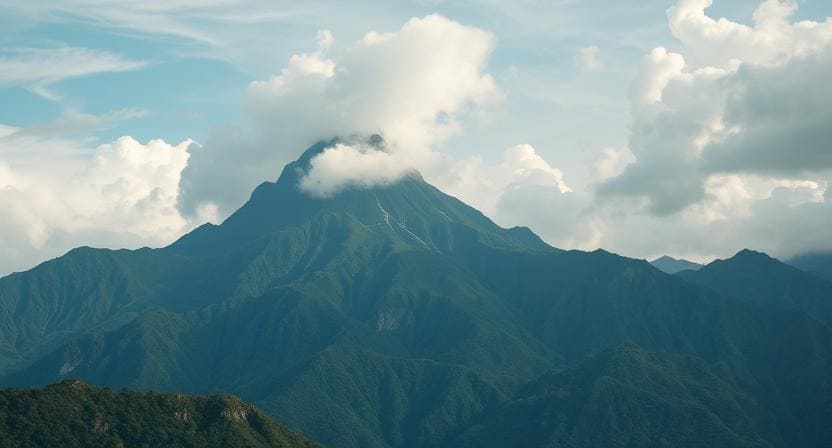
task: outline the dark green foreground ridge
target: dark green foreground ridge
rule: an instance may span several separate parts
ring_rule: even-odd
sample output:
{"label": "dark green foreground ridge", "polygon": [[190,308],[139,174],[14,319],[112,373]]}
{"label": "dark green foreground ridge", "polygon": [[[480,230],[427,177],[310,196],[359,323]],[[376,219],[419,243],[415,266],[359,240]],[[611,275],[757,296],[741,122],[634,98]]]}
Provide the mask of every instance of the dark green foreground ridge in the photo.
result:
{"label": "dark green foreground ridge", "polygon": [[502,229],[476,210],[434,188],[415,173],[390,186],[346,190],[331,198],[313,198],[297,188],[313,157],[334,142],[315,145],[285,169],[277,181],[260,184],[247,203],[220,225],[204,225],[164,249],[116,250],[80,248],[26,272],[0,278],[0,386],[39,386],[74,377],[99,386],[200,394],[233,393],[317,442],[334,447],[536,446],[570,447],[741,446],[832,447],[832,285],[821,279],[808,280],[788,267],[741,253],[735,261],[710,265],[694,278],[665,274],[647,263],[606,252],[563,251],[547,245],[526,228]]}
{"label": "dark green foreground ridge", "polygon": [[313,447],[317,445],[281,426],[251,405],[231,396],[194,397],[180,394],[142,393],[125,390],[117,391],[107,388],[91,387],[78,380],[67,380],[44,388],[20,390],[10,389],[0,391],[0,447],[127,447]]}

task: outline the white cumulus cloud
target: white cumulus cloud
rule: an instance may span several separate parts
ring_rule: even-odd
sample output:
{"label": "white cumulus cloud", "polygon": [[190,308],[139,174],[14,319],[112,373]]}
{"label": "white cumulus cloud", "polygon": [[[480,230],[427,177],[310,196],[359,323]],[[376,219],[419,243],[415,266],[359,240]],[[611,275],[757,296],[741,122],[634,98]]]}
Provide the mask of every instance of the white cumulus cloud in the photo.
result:
{"label": "white cumulus cloud", "polygon": [[659,46],[646,56],[630,90],[632,122],[628,145],[635,159],[618,174],[607,178],[598,189],[602,207],[596,207],[595,214],[603,222],[601,244],[626,253],[654,256],[669,253],[701,260],[718,255],[723,256],[743,247],[755,247],[784,257],[802,250],[830,248],[831,235],[828,181],[832,176],[832,136],[829,124],[832,119],[832,101],[827,84],[832,68],[832,21],[791,21],[798,4],[789,1],[765,0],[754,12],[752,26],[705,14],[711,0],[681,0],[667,12],[671,32],[683,45],[678,54]]}
{"label": "white cumulus cloud", "polygon": [[300,189],[316,197],[330,197],[336,194],[344,188],[366,188],[387,185],[399,180],[409,169],[402,159],[394,156],[390,153],[367,144],[362,143],[351,145],[339,143],[332,147],[326,149],[310,161],[310,169],[300,180]]}
{"label": "white cumulus cloud", "polygon": [[510,218],[501,220],[498,216],[499,204],[504,194],[510,191],[522,189],[526,187],[540,187],[557,196],[569,193],[573,190],[565,181],[562,172],[551,165],[539,155],[534,147],[528,144],[521,144],[505,149],[500,164],[487,164],[479,156],[452,162],[447,169],[433,180],[440,188],[463,199],[470,204],[507,225],[521,225]]}
{"label": "white cumulus cloud", "polygon": [[797,2],[790,0],[765,0],[753,13],[753,25],[742,24],[724,18],[716,19],[707,16],[706,10],[714,0],[681,0],[667,11],[667,15],[671,31],[684,45],[686,57],[696,66],[724,67],[730,65],[735,58],[749,64],[777,64],[782,63],[793,57],[816,52],[832,42],[832,20],[828,19],[824,22],[806,21],[792,22],[791,18],[797,7]]}
{"label": "white cumulus cloud", "polygon": [[659,47],[646,56],[631,91],[633,122],[628,145],[637,159],[619,175],[609,180],[600,190],[603,195],[622,195],[641,198],[652,213],[663,214],[676,213],[707,198],[709,177],[722,173],[762,173],[798,179],[832,169],[832,150],[828,123],[832,113],[832,100],[825,86],[832,66],[832,22],[788,21],[797,4],[773,0],[764,1],[754,13],[754,27],[723,19],[715,20],[705,15],[704,10],[712,2],[705,0],[682,0],[667,12],[671,29],[684,46],[684,54],[673,53]]}
{"label": "white cumulus cloud", "polygon": [[46,139],[12,132],[0,139],[0,210],[5,218],[0,223],[0,250],[5,254],[0,263],[0,274],[30,266],[80,245],[92,245],[124,247],[156,246],[169,243],[189,227],[189,221],[179,213],[177,206],[180,175],[187,163],[190,141],[172,145],[158,139],[143,144],[127,136],[91,149],[82,142],[52,138]]}

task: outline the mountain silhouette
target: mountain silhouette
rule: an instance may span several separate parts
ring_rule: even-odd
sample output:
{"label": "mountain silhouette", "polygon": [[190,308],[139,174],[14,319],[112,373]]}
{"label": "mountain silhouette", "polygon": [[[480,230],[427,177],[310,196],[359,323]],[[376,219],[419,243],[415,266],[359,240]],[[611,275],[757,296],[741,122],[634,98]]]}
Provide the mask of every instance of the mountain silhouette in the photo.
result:
{"label": "mountain silhouette", "polygon": [[832,283],[781,262],[761,252],[744,249],[728,260],[717,260],[697,271],[685,271],[678,274],[682,278],[719,292],[725,296],[771,306],[799,310],[803,311],[828,325],[832,325]]}
{"label": "mountain silhouette", "polygon": [[682,259],[678,259],[665,255],[649,262],[657,268],[669,274],[674,274],[686,270],[696,270],[701,269],[703,265]]}

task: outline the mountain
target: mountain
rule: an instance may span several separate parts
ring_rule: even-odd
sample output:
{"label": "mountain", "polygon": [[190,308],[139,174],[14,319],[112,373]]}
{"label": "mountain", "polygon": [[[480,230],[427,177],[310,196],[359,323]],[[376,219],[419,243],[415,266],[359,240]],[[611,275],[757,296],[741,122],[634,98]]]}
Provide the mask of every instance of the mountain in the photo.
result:
{"label": "mountain", "polygon": [[763,253],[744,249],[728,260],[717,260],[697,271],[679,272],[679,276],[687,280],[719,292],[725,296],[770,306],[798,310],[802,311],[828,325],[832,325],[832,283],[781,262]]}
{"label": "mountain", "polygon": [[[131,251],[80,248],[28,271],[0,279],[0,385],[28,386],[49,384],[71,376],[98,385],[202,394],[233,393],[326,446],[454,446],[467,432],[552,373],[572,370],[591,357],[628,341],[647,351],[693,356],[724,374],[712,382],[712,394],[728,397],[751,397],[765,412],[742,409],[749,422],[771,415],[773,424],[721,432],[727,445],[737,435],[779,446],[822,447],[832,442],[832,383],[832,329],[802,312],[727,296],[656,269],[650,264],[603,251],[566,251],[550,247],[526,228],[503,229],[474,209],[436,189],[414,173],[391,185],[343,191],[331,198],[313,198],[297,188],[313,157],[336,142],[318,143],[285,168],[277,181],[259,185],[247,203],[220,225],[203,225],[166,248]],[[679,426],[666,443],[706,420],[674,421]],[[621,401],[637,407],[642,401],[635,389],[622,389]],[[628,407],[621,405],[596,430],[628,416]],[[696,432],[702,444],[714,440],[711,434]],[[522,440],[523,433],[504,434]]]}
{"label": "mountain", "polygon": [[196,397],[179,394],[141,393],[125,390],[117,392],[107,388],[91,387],[79,381],[68,380],[40,389],[15,390],[11,389],[0,391],[0,446],[29,447],[129,447],[152,446],[229,447],[312,447],[318,446],[281,426],[251,405],[231,396]]}
{"label": "mountain", "polygon": [[702,264],[692,262],[682,259],[677,259],[666,255],[649,262],[650,264],[662,271],[669,274],[674,274],[686,270],[691,270],[695,271],[702,268]]}
{"label": "mountain", "polygon": [[626,446],[631,447],[771,447],[782,442],[761,437],[775,421],[773,417],[723,366],[712,366],[696,356],[646,352],[634,344],[625,343],[599,353],[570,369],[546,374],[526,386],[513,398],[466,431],[457,442],[457,446],[490,447]]}
{"label": "mountain", "polygon": [[832,282],[832,252],[815,252],[798,255],[788,260],[785,263],[800,269],[814,274],[828,281]]}

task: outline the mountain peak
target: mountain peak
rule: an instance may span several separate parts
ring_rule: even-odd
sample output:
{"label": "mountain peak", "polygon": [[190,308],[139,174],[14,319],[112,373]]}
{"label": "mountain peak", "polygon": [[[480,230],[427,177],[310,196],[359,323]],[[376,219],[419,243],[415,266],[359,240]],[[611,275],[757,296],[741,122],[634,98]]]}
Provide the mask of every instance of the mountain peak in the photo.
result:
{"label": "mountain peak", "polygon": [[832,285],[816,276],[784,263],[762,252],[747,249],[743,249],[731,258],[712,262],[697,272],[683,272],[678,275],[686,280],[714,290],[725,296],[739,300],[750,301],[770,306],[799,310],[825,323],[832,323],[832,308],[828,299],[832,296]]}
{"label": "mountain peak", "polygon": [[752,250],[753,249],[744,248],[735,254],[733,258],[743,258],[754,259],[752,258],[761,259],[774,259],[767,254],[763,252]]}
{"label": "mountain peak", "polygon": [[703,268],[708,270],[719,269],[730,267],[740,268],[744,269],[753,267],[762,268],[764,267],[772,269],[791,268],[776,259],[763,252],[745,248],[736,253],[735,255],[729,258],[716,260],[710,263]]}
{"label": "mountain peak", "polygon": [[696,270],[701,269],[703,265],[683,259],[674,258],[667,255],[662,256],[649,262],[653,266],[662,271],[669,274],[675,274],[682,271],[689,270]]}
{"label": "mountain peak", "polygon": [[[202,226],[174,243],[172,248],[181,252],[200,253],[223,251],[231,247],[239,247],[243,241],[251,241],[273,232],[306,226],[310,223],[334,217],[344,226],[356,228],[349,232],[373,233],[375,237],[391,238],[408,247],[444,251],[472,238],[491,247],[527,249],[549,251],[555,250],[526,228],[503,229],[480,212],[429,184],[417,173],[405,176],[392,184],[346,188],[333,197],[315,197],[301,190],[299,184],[301,178],[308,172],[311,161],[315,156],[345,140],[337,138],[319,142],[309,148],[295,161],[287,165],[276,182],[264,182],[256,188],[247,202],[219,226]],[[364,144],[384,147],[382,136],[371,136],[360,141]]]}

